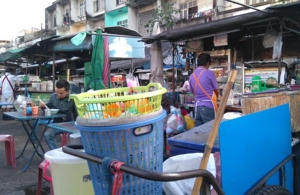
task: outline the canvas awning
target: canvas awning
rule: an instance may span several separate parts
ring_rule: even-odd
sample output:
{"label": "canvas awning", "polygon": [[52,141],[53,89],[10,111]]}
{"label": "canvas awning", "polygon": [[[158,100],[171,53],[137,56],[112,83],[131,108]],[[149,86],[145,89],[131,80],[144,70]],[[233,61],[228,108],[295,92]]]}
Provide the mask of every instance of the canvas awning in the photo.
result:
{"label": "canvas awning", "polygon": [[[236,35],[239,33],[239,35],[256,34],[262,33],[263,34],[266,30],[266,26],[270,20],[278,20],[284,19],[284,23],[291,22],[295,22],[290,18],[294,18],[293,14],[300,8],[299,4],[287,7],[280,7],[276,8],[274,7],[270,7],[261,11],[253,11],[253,12],[235,16],[195,25],[192,25],[172,30],[165,31],[159,34],[142,38],[142,41],[149,44],[158,41],[163,41],[176,42],[184,40],[194,39],[209,35],[213,36],[221,32],[231,31],[235,29],[240,32],[234,34]],[[249,27],[251,27],[251,31],[249,33]],[[265,25],[259,25],[263,23]],[[296,31],[300,32],[299,29]]]}
{"label": "canvas awning", "polygon": [[21,48],[10,50],[5,53],[1,55],[0,56],[0,62],[3,62],[11,60],[22,57],[24,55],[24,51],[28,48],[26,47],[22,48]]}
{"label": "canvas awning", "polygon": [[[54,52],[71,52],[76,51],[91,50],[92,48],[92,39],[91,37],[87,37],[84,41],[83,43],[78,46],[75,46],[75,45],[71,43],[70,39],[61,40],[54,43],[51,49]],[[52,40],[55,41],[57,40]]]}

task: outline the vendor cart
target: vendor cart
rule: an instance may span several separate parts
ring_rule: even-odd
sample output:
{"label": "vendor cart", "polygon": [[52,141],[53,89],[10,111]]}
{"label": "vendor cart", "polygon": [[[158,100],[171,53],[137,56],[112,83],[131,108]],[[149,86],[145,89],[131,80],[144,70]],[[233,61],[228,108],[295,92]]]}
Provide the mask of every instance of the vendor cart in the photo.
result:
{"label": "vendor cart", "polygon": [[[292,154],[291,139],[291,134],[290,113],[288,103],[280,106],[251,114],[238,118],[221,122],[219,130],[219,146],[221,161],[221,185],[217,183],[215,178],[210,175],[206,170],[199,170],[171,173],[157,173],[124,164],[119,167],[119,171],[149,180],[160,181],[172,181],[202,176],[206,182],[212,185],[218,194],[236,195],[241,194],[299,194],[297,182],[299,175],[297,175],[297,160],[296,155]],[[86,153],[77,151],[78,146],[67,146],[63,148],[64,152],[86,159],[90,161],[102,164],[104,157],[93,156]],[[113,172],[117,170],[116,161],[108,166]],[[202,185],[203,194],[209,194],[210,192],[204,189],[206,185]]]}

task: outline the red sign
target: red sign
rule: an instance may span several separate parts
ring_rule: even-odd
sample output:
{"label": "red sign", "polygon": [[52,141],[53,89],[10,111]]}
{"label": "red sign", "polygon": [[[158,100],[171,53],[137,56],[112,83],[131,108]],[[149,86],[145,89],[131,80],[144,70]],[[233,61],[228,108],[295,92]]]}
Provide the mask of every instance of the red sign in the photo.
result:
{"label": "red sign", "polygon": [[124,82],[125,80],[125,76],[121,75],[113,75],[115,76],[111,76],[111,82]]}

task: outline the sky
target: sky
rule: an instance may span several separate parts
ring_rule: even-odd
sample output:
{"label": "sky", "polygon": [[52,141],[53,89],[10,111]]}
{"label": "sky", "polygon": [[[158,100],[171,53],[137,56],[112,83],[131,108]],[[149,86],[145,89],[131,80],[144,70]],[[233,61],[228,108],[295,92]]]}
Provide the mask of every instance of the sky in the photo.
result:
{"label": "sky", "polygon": [[55,0],[0,0],[1,11],[0,12],[0,23],[1,27],[0,34],[0,40],[8,40],[15,39],[19,31],[26,29],[31,29],[32,27],[40,29],[42,24],[44,29],[45,26],[45,8],[50,6]]}

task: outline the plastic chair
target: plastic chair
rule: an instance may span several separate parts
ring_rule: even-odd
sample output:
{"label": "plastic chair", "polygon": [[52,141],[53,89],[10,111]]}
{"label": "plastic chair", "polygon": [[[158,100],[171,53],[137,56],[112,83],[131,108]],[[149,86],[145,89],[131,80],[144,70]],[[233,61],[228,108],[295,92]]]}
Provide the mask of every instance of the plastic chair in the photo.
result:
{"label": "plastic chair", "polygon": [[[38,178],[37,187],[36,195],[41,195],[42,185],[43,171],[44,167],[46,164],[46,160],[43,161],[43,162],[39,164],[38,174]],[[67,144],[68,136],[70,134],[66,133],[62,133],[60,134],[61,138],[61,146],[63,146]],[[50,194],[53,195],[54,195],[53,189],[52,182],[47,180],[50,184]],[[51,172],[50,166],[48,166],[47,169],[47,171]]]}
{"label": "plastic chair", "polygon": [[16,159],[15,150],[14,139],[13,135],[0,135],[0,142],[5,142],[5,147],[7,163],[8,165],[12,165],[13,169],[16,169]]}
{"label": "plastic chair", "polygon": [[61,140],[61,147],[62,147],[67,144],[68,140],[68,138],[69,134],[67,133],[62,133],[60,134]]}
{"label": "plastic chair", "polygon": [[[37,186],[36,195],[41,195],[42,183],[43,173],[43,169],[46,164],[46,160],[43,161],[43,162],[39,164],[38,175],[38,179]],[[53,195],[54,195],[52,182],[48,181],[50,184],[50,194]],[[50,166],[48,166],[47,171],[51,172],[50,171]]]}

